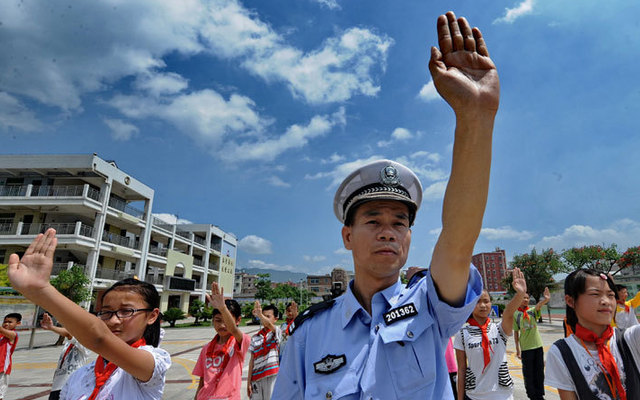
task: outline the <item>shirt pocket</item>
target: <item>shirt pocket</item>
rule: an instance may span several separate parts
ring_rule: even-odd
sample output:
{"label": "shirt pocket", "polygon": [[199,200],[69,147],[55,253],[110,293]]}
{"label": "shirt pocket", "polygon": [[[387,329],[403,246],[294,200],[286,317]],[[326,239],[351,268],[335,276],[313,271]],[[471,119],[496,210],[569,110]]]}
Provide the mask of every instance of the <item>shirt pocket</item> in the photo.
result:
{"label": "shirt pocket", "polygon": [[308,379],[305,389],[304,399],[327,399],[331,400],[344,399],[348,398],[352,395],[359,393],[359,383],[355,371],[350,369],[345,366],[340,370],[327,374],[320,374],[312,372],[313,376]]}
{"label": "shirt pocket", "polygon": [[[391,377],[399,399],[405,399],[407,395],[414,394],[433,384],[436,377],[436,344],[431,331],[434,323],[433,318],[427,314],[421,314],[412,318],[399,321],[381,329],[380,333]],[[442,348],[442,361],[444,364],[444,348]]]}

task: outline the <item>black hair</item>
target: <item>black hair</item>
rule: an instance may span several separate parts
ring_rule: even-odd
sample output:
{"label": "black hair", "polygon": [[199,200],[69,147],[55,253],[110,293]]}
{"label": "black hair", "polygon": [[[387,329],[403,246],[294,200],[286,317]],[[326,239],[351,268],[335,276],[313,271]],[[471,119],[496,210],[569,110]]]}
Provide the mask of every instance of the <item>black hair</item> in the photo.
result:
{"label": "black hair", "polygon": [[19,313],[9,313],[3,318],[12,318],[17,320],[17,322],[21,322],[22,318],[22,315]]}
{"label": "black hair", "polygon": [[[236,300],[230,299],[226,299],[225,302],[226,307],[235,318],[236,320],[241,317],[241,308],[239,304]],[[212,314],[212,319],[218,314],[220,314],[220,311],[216,308],[214,308]]]}
{"label": "black hair", "polygon": [[[578,296],[586,291],[586,282],[588,276],[594,276],[599,278],[606,277],[606,280],[609,287],[615,294],[617,300],[618,296],[615,283],[610,275],[601,272],[593,269],[579,269],[572,272],[565,278],[564,287],[565,296],[567,295],[574,299],[574,307],[577,300]],[[576,326],[578,319],[575,309],[567,304],[566,307],[566,322],[575,333]]]}
{"label": "black hair", "polygon": [[619,284],[617,284],[615,285],[616,289],[615,291],[617,292],[624,289],[628,289],[627,288],[625,285]]}
{"label": "black hair", "polygon": [[288,310],[292,305],[293,307],[294,302],[290,302],[286,304],[285,310]]}
{"label": "black hair", "polygon": [[[132,278],[126,278],[115,283],[102,294],[102,300],[110,291],[129,291],[140,295],[147,304],[149,308],[155,309],[160,307],[160,297],[154,285],[149,283]],[[162,316],[160,313],[154,323],[146,327],[143,336],[147,345],[151,345],[154,347],[158,347],[160,339],[160,327]]]}
{"label": "black hair", "polygon": [[264,312],[265,311],[272,310],[275,317],[277,320],[279,317],[279,312],[278,308],[274,305],[272,304],[270,304],[265,306],[262,308],[263,314]]}

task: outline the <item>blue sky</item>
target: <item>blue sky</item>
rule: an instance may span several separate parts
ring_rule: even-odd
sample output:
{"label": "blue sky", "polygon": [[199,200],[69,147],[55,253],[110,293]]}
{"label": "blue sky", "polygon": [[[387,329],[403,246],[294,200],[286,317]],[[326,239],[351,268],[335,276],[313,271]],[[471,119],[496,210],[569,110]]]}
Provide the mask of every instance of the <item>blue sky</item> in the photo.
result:
{"label": "blue sky", "polygon": [[[1,1],[0,6],[0,153],[96,153],[156,190],[154,211],[198,223],[213,223],[239,237],[238,265],[324,274],[339,265],[351,269],[351,255],[342,248],[339,223],[332,213],[332,198],[338,182],[353,168],[376,158],[393,158],[412,167],[423,181],[424,200],[413,231],[413,244],[407,265],[428,265],[440,226],[442,198],[450,167],[455,116],[435,92],[427,68],[430,45],[437,45],[435,19],[447,10],[442,2],[337,0],[91,1]],[[502,95],[494,133],[494,151],[489,201],[476,252],[505,248],[509,257],[535,247],[561,249],[584,244],[618,244],[621,249],[640,244],[639,134],[640,86],[637,61],[640,50],[640,3],[624,0],[596,1],[552,0],[458,0],[453,10],[481,29],[500,74]]]}

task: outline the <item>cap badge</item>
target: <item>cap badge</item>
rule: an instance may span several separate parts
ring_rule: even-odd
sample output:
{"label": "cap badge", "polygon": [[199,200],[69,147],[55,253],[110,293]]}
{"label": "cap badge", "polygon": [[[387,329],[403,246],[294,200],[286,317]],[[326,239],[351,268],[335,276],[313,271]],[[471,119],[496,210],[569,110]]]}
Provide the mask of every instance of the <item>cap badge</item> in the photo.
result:
{"label": "cap badge", "polygon": [[399,178],[398,173],[395,167],[388,165],[381,170],[380,175],[381,179],[381,183],[385,184],[385,185],[394,187],[399,185]]}

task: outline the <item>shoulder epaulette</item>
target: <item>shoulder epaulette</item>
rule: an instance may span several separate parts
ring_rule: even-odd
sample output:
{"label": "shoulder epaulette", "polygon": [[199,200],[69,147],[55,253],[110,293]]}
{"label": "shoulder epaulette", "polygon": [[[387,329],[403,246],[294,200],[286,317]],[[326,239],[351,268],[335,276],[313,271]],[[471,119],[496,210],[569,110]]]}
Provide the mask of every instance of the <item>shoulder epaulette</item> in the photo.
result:
{"label": "shoulder epaulette", "polygon": [[429,269],[425,268],[417,272],[412,276],[407,285],[407,289],[412,287],[429,273]]}
{"label": "shoulder epaulette", "polygon": [[315,304],[311,306],[298,315],[295,319],[289,330],[291,336],[307,319],[309,319],[319,313],[332,307],[335,301],[334,299]]}

